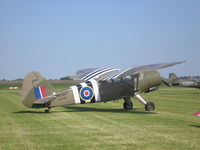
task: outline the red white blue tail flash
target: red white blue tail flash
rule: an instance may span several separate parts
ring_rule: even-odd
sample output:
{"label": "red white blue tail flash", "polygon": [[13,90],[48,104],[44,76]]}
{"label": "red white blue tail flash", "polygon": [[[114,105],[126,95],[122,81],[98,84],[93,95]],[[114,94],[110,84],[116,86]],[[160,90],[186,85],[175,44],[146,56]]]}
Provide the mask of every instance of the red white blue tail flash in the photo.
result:
{"label": "red white blue tail flash", "polygon": [[44,86],[40,86],[36,88],[34,88],[34,91],[36,99],[40,99],[47,96],[46,87]]}

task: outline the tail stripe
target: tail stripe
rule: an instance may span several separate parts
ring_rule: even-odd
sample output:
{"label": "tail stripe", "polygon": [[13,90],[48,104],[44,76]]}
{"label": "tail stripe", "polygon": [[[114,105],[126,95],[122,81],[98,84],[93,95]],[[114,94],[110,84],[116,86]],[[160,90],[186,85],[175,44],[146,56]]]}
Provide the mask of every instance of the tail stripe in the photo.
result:
{"label": "tail stripe", "polygon": [[36,88],[34,88],[34,90],[36,99],[39,99],[47,96],[46,87],[44,86],[40,86]]}

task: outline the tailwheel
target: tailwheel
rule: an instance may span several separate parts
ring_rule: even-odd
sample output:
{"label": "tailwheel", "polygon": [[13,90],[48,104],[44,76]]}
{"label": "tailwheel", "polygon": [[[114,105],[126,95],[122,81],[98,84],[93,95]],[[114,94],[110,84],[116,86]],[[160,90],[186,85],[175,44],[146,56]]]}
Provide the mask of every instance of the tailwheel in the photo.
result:
{"label": "tailwheel", "polygon": [[147,102],[145,106],[146,111],[154,111],[155,110],[155,106],[153,102]]}
{"label": "tailwheel", "polygon": [[49,113],[49,109],[47,109],[43,112],[48,113]]}
{"label": "tailwheel", "polygon": [[125,101],[123,105],[125,110],[131,110],[133,107],[133,103],[130,101]]}
{"label": "tailwheel", "polygon": [[46,113],[49,113],[50,109],[49,107],[47,110],[46,108],[44,112]]}

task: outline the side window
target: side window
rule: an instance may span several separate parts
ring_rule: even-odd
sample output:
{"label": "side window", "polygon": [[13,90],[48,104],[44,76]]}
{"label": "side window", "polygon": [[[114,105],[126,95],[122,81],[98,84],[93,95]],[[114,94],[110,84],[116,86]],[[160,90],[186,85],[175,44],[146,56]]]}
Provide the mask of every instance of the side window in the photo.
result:
{"label": "side window", "polygon": [[129,80],[133,78],[130,76],[126,76],[122,78],[124,79],[122,80]]}

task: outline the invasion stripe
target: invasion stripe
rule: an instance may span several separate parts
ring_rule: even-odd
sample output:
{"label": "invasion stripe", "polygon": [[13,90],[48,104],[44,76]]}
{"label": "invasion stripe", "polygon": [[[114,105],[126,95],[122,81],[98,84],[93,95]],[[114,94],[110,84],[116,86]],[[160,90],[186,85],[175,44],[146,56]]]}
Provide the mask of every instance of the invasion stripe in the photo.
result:
{"label": "invasion stripe", "polygon": [[89,101],[87,101],[88,104],[88,102],[92,103],[97,101],[101,101],[99,90],[98,84],[96,80],[92,79],[90,80],[85,82],[72,86],[71,85],[71,89],[72,89],[75,102],[75,104],[86,103],[86,101],[82,100],[80,97],[80,91],[83,87],[87,87],[88,86],[92,88],[93,90],[94,97]]}
{"label": "invasion stripe", "polygon": [[84,83],[81,83],[77,85],[76,84],[78,91],[80,102],[82,104],[86,103],[84,102],[86,101],[83,101],[80,97],[80,91],[82,87],[84,87],[82,84]]}
{"label": "invasion stripe", "polygon": [[85,83],[90,87],[91,87],[94,93],[93,92],[94,95],[92,99],[91,98],[90,103],[94,103],[96,100],[96,98],[93,86],[91,82],[92,81],[86,81]]}
{"label": "invasion stripe", "polygon": [[75,104],[80,104],[80,100],[79,93],[77,86],[73,85],[75,86],[71,86],[71,88],[73,91],[74,98],[75,100]]}
{"label": "invasion stripe", "polygon": [[[115,71],[119,71],[119,69],[111,69],[113,70],[109,70],[101,73],[87,80],[89,80],[93,78],[98,76],[98,77],[104,74]],[[113,74],[112,73],[112,75],[113,75]]]}
{"label": "invasion stripe", "polygon": [[110,79],[115,79],[124,73],[131,69],[130,67],[129,69],[127,69],[121,72],[115,76]]}
{"label": "invasion stripe", "polygon": [[122,72],[118,72],[116,73],[111,75],[104,79],[105,80],[109,80],[113,78],[119,74],[120,73]]}
{"label": "invasion stripe", "polygon": [[101,101],[99,90],[98,84],[96,80],[92,79],[90,80],[88,80],[92,83],[95,97],[95,99],[97,102]]}
{"label": "invasion stripe", "polygon": [[88,77],[86,80],[89,80],[97,76],[99,76],[106,73],[116,70],[118,69],[108,68],[110,69],[106,69],[93,75],[93,76]]}
{"label": "invasion stripe", "polygon": [[84,80],[89,77],[96,73],[105,69],[107,68],[101,68],[96,70],[95,70],[87,75],[81,78],[83,79],[80,80]]}

